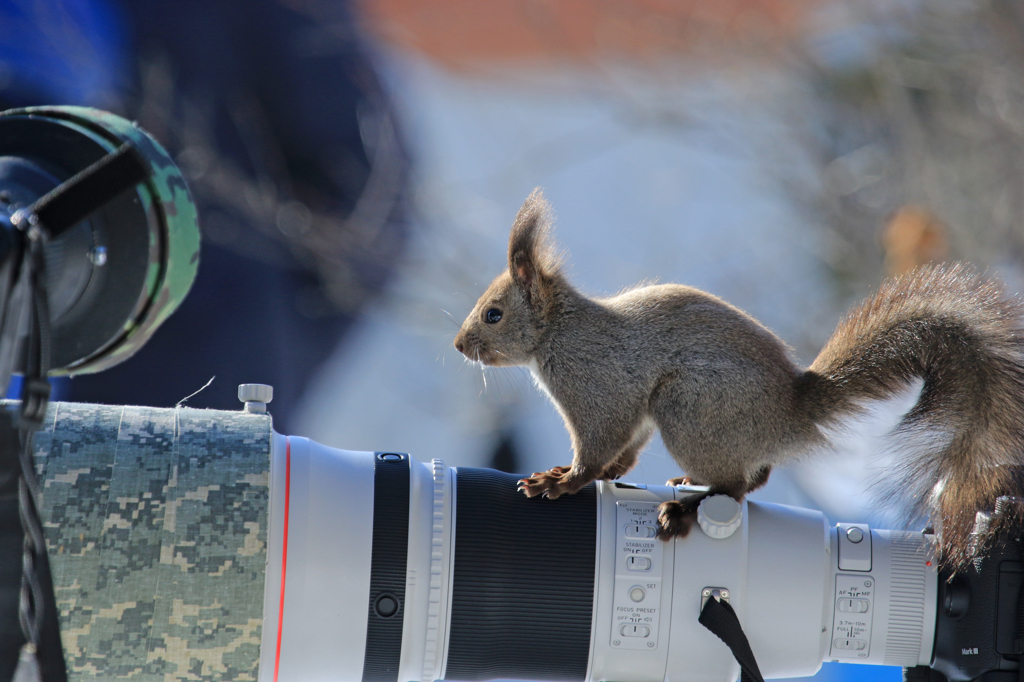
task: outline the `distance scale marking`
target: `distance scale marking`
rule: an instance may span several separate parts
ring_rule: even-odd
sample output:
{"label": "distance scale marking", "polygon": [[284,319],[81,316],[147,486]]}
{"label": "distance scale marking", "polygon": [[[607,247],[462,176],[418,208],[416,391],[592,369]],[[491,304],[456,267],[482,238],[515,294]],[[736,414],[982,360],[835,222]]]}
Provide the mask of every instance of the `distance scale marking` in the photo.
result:
{"label": "distance scale marking", "polygon": [[869,575],[836,574],[835,606],[831,646],[831,658],[865,659],[869,656],[870,648],[874,592],[874,578]]}
{"label": "distance scale marking", "polygon": [[659,632],[664,543],[656,538],[659,503],[618,500],[616,504],[616,553],[611,646],[619,649],[656,650]]}

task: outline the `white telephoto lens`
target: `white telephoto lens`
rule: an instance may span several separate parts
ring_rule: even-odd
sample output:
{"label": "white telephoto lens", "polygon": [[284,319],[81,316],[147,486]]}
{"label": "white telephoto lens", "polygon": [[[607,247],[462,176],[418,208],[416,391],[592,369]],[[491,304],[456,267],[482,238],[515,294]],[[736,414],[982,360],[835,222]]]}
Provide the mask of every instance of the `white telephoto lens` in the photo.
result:
{"label": "white telephoto lens", "polygon": [[517,476],[485,469],[447,467],[439,460],[423,464],[402,453],[342,452],[302,438],[273,437],[270,520],[260,671],[262,682],[342,680],[365,682],[514,679],[724,682],[737,679],[741,668],[727,645],[697,621],[707,599],[725,600],[736,614],[764,678],[812,676],[825,660],[901,666],[927,665],[932,658],[938,581],[931,536],[844,523],[830,529],[820,512],[779,505],[707,498],[689,535],[666,542],[656,537],[659,504],[694,494],[692,489],[604,481],[557,500],[529,499],[516,490]]}
{"label": "white telephoto lens", "polygon": [[846,523],[829,528],[821,512],[714,496],[702,499],[687,538],[658,539],[659,506],[707,490],[601,481],[555,500],[527,497],[517,490],[517,476],[487,469],[447,467],[442,461],[420,462],[403,453],[346,451],[275,433],[266,412],[121,407],[54,403],[35,442],[43,518],[70,673],[107,679],[159,670],[165,680],[188,679],[200,663],[205,674],[277,682],[391,682],[510,679],[640,682],[731,682],[740,672],[730,646],[701,624],[702,608],[738,622],[764,678],[812,676],[825,660],[910,667],[931,664],[939,597],[932,536]]}

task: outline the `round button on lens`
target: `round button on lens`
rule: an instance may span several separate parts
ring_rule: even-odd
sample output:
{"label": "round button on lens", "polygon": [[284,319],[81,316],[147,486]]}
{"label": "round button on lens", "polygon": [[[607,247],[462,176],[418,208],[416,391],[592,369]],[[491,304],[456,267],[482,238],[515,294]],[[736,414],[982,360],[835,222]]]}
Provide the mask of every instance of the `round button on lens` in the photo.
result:
{"label": "round button on lens", "polygon": [[377,614],[382,617],[390,617],[396,613],[399,605],[396,597],[389,594],[380,595],[373,606]]}
{"label": "round button on lens", "polygon": [[846,534],[848,538],[851,543],[857,543],[861,542],[864,538],[864,533],[858,528],[854,527],[848,529]]}
{"label": "round button on lens", "polygon": [[629,595],[630,599],[635,602],[640,602],[644,600],[646,593],[644,589],[638,586],[631,588]]}

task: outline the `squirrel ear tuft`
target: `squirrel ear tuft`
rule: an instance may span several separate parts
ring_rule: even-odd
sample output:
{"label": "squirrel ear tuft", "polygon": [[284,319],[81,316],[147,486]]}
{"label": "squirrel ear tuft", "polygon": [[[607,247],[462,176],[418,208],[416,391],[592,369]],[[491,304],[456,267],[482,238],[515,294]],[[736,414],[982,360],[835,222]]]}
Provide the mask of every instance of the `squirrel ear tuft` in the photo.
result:
{"label": "squirrel ear tuft", "polygon": [[551,222],[549,203],[544,199],[542,191],[538,186],[527,198],[518,212],[511,231],[508,251],[509,271],[515,283],[528,291],[536,284],[537,280],[553,273],[558,267],[549,238]]}

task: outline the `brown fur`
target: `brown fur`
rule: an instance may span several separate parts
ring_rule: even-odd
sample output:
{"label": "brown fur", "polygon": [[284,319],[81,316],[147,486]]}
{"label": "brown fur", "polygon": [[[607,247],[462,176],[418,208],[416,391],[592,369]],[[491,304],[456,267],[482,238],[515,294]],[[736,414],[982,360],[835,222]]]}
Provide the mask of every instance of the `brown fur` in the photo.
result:
{"label": "brown fur", "polygon": [[[644,286],[601,300],[580,295],[563,276],[549,239],[548,207],[537,189],[522,206],[511,231],[507,270],[495,279],[465,321],[454,343],[468,358],[490,365],[528,365],[563,417],[574,448],[573,465],[535,474],[519,482],[527,496],[572,494],[594,479],[615,479],[630,470],[655,429],[691,481],[739,498],[765,482],[772,468],[827,442],[822,430],[860,412],[865,401],[890,397],[920,378],[925,382],[918,404],[902,419],[897,435],[933,429],[941,435],[932,446],[905,458],[893,489],[906,493],[911,510],[930,514],[942,527],[942,550],[946,562],[958,565],[969,559],[968,538],[976,509],[992,507],[997,496],[1013,493],[1010,468],[1024,461],[1024,352],[1020,300],[1005,297],[997,285],[980,279],[962,266],[924,268],[884,284],[879,293],[848,313],[809,370],[798,368],[783,341],[744,312],[705,292],[675,284]],[[694,502],[662,505],[662,535],[685,535],[692,523]],[[491,309],[502,312],[499,322],[486,322]]]}

